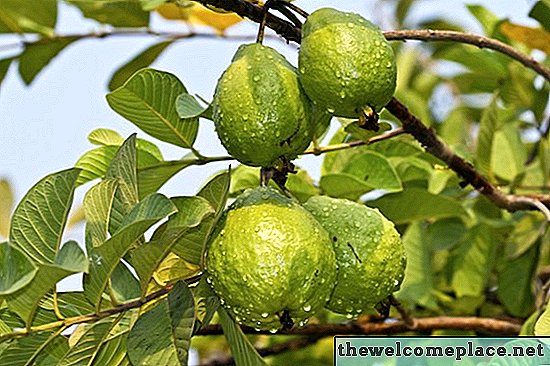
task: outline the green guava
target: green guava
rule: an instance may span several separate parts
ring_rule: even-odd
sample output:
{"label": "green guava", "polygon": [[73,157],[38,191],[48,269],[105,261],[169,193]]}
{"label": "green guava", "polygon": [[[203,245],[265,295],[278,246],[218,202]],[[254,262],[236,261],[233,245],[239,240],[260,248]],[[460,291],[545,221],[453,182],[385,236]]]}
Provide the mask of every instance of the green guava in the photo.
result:
{"label": "green guava", "polygon": [[296,70],[283,56],[273,49],[259,44],[248,44],[240,46],[227,70],[223,73],[217,84],[213,101],[213,117],[217,133],[223,145],[234,158],[246,165],[268,167],[273,165],[281,158],[292,160],[305,150],[312,140],[311,115],[312,106],[299,83]]}
{"label": "green guava", "polygon": [[338,199],[325,196],[316,196],[310,198],[304,205],[330,234],[335,252],[338,269],[336,284],[334,291],[326,307],[334,312],[351,315],[357,315],[370,308],[399,289],[404,277],[406,262],[404,247],[399,235],[391,221],[386,218],[377,210],[358,203],[343,199]]}
{"label": "green guava", "polygon": [[314,217],[298,203],[282,195],[272,188],[263,187],[245,191],[227,210],[217,226],[207,250],[205,263],[208,281],[227,311],[238,323],[265,330],[275,331],[290,322],[301,324],[325,306],[334,287],[336,274],[335,256],[328,233]]}
{"label": "green guava", "polygon": [[348,13],[329,8],[322,8],[312,13],[307,19],[302,30],[302,41],[299,53],[299,79],[311,101],[335,116],[356,118],[364,111],[370,109],[378,111],[389,102],[395,91],[397,74],[394,53],[381,31],[372,23],[355,13]]}

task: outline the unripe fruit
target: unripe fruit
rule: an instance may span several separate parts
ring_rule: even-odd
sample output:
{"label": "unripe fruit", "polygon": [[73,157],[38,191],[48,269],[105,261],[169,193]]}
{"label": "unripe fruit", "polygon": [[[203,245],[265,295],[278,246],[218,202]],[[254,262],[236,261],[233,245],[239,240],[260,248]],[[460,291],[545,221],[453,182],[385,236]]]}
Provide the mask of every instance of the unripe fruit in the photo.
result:
{"label": "unripe fruit", "polygon": [[300,80],[309,98],[316,104],[336,116],[356,118],[365,110],[370,108],[378,111],[387,104],[395,92],[396,84],[396,65],[393,51],[381,32],[375,25],[357,14],[342,12],[328,7],[316,11],[307,18],[302,30],[302,41],[299,56],[299,72]]}
{"label": "unripe fruit", "polygon": [[273,49],[259,44],[249,44],[240,47],[234,57],[231,64],[218,81],[213,101],[213,117],[218,135],[222,143],[231,155],[241,162],[248,165],[268,167],[274,165],[280,157],[290,161],[306,149],[311,141],[312,130],[310,126],[311,104],[298,81],[296,70],[283,56]]}
{"label": "unripe fruit", "polygon": [[232,204],[218,225],[208,248],[206,257],[207,279],[230,315],[239,323],[260,329],[276,330],[290,318],[295,323],[302,323],[326,305],[334,286],[336,271],[335,255],[328,234],[312,215],[296,202],[282,195],[272,188],[264,187],[246,191]]}
{"label": "unripe fruit", "polygon": [[329,302],[326,307],[335,312],[345,314],[356,315],[373,306],[399,289],[403,279],[406,263],[404,247],[396,230],[393,223],[386,218],[376,209],[344,199],[337,199],[324,196],[316,196],[311,198],[305,203],[304,207],[309,210],[329,233],[332,240],[338,266],[337,283]]}

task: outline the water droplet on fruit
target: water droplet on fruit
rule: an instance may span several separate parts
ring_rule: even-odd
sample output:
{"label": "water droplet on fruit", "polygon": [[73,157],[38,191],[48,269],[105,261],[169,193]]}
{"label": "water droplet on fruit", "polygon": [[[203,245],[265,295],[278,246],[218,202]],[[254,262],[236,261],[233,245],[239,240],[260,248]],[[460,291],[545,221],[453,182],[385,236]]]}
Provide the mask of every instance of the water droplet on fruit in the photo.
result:
{"label": "water droplet on fruit", "polygon": [[307,312],[311,311],[311,305],[307,304],[305,305],[304,305],[303,309],[306,313]]}
{"label": "water droplet on fruit", "polygon": [[262,319],[263,318],[267,318],[269,315],[269,313],[265,312],[261,314]]}
{"label": "water droplet on fruit", "polygon": [[278,329],[279,328],[273,328],[269,329],[269,331],[272,335],[273,334],[277,333]]}
{"label": "water droplet on fruit", "polygon": [[327,111],[331,114],[335,113],[335,108],[331,107],[329,107],[328,106]]}
{"label": "water droplet on fruit", "polygon": [[253,77],[253,81],[256,82],[260,81],[261,77],[260,79],[260,76],[256,75]]}
{"label": "water droplet on fruit", "polygon": [[341,99],[345,99],[346,98],[346,94],[345,91],[341,91],[340,93],[340,97]]}

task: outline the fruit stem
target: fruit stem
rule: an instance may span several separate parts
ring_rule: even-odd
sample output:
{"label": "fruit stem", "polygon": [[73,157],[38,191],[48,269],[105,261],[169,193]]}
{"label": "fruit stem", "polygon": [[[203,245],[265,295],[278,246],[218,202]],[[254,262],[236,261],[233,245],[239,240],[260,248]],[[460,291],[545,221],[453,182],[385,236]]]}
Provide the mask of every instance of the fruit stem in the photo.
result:
{"label": "fruit stem", "polygon": [[359,111],[360,115],[359,116],[359,127],[367,130],[374,131],[379,131],[378,121],[380,117],[373,107],[369,106],[366,106]]}
{"label": "fruit stem", "polygon": [[263,12],[262,19],[260,23],[257,37],[256,42],[262,44],[262,43],[264,39],[265,31],[269,9],[273,0],[267,0],[263,6],[262,10]]}

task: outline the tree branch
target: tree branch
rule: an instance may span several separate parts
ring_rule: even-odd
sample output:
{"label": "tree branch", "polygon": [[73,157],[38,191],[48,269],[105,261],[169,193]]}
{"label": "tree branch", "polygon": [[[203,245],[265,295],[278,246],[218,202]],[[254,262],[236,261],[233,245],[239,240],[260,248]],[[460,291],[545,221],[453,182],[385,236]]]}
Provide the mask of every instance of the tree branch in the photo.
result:
{"label": "tree branch", "polygon": [[474,34],[454,31],[440,30],[399,30],[395,31],[387,31],[383,33],[387,40],[418,40],[427,42],[440,41],[449,41],[463,43],[473,45],[482,48],[490,49],[504,54],[518,61],[527,67],[533,70],[550,82],[550,69],[537,61],[533,58],[523,53],[511,46],[500,41],[483,36]]}
{"label": "tree branch", "polygon": [[[276,334],[289,335],[306,335],[310,336],[321,335],[325,336],[346,335],[373,335],[377,334],[381,335],[398,334],[412,331],[417,332],[430,332],[436,330],[455,330],[474,331],[483,334],[514,335],[518,335],[521,328],[521,324],[503,320],[491,318],[467,317],[453,317],[442,316],[436,317],[416,318],[413,328],[402,321],[371,322],[364,320],[359,320],[345,323],[329,324],[314,324],[299,328],[295,328],[285,331],[280,331]],[[222,329],[220,325],[214,324],[200,330],[196,335],[218,335],[222,334]],[[242,327],[243,331],[248,334],[271,334],[266,331],[257,331],[252,328],[246,327]]]}
{"label": "tree branch", "polygon": [[400,102],[395,98],[392,99],[385,108],[402,122],[403,129],[414,137],[429,153],[445,162],[451,169],[464,179],[465,183],[472,185],[475,189],[492,201],[496,205],[511,212],[522,210],[540,210],[550,222],[550,196],[540,195],[535,197],[506,194],[493,185],[483,176],[468,162],[454,153],[447,145],[438,138],[434,130],[427,127]]}
{"label": "tree branch", "polygon": [[[323,334],[319,336],[311,336],[295,339],[282,343],[278,343],[266,348],[260,348],[256,349],[260,356],[264,357],[276,355],[286,352],[299,350],[305,348],[314,344],[324,337]],[[230,356],[222,358],[218,358],[201,364],[200,366],[229,366],[235,364],[234,358]]]}

